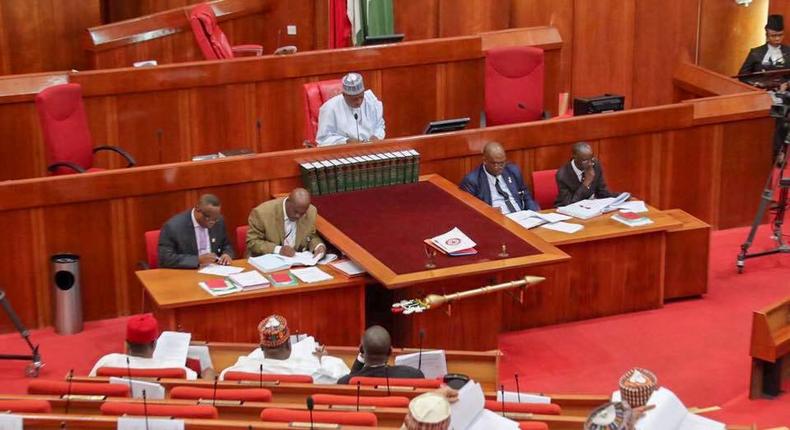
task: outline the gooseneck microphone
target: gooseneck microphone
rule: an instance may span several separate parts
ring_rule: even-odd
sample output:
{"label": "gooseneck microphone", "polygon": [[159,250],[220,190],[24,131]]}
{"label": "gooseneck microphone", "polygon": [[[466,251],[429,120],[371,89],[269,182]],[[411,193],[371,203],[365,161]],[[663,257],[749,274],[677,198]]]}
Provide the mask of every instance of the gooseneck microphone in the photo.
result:
{"label": "gooseneck microphone", "polygon": [[360,401],[361,382],[357,381],[357,388],[356,409],[359,413]]}
{"label": "gooseneck microphone", "polygon": [[516,390],[517,394],[517,399],[518,403],[521,403],[520,397],[520,393],[519,380],[518,373],[515,373],[514,377],[515,377]]}
{"label": "gooseneck microphone", "polygon": [[423,342],[425,334],[424,328],[423,330],[422,327],[419,331],[419,343],[418,364],[418,370],[421,370],[421,363],[423,346]]}
{"label": "gooseneck microphone", "polygon": [[134,398],[134,393],[133,386],[131,370],[130,365],[130,359],[127,355],[126,359],[127,373],[127,374],[129,381],[130,396]]}
{"label": "gooseneck microphone", "polygon": [[312,397],[313,396],[308,396],[306,400],[307,407],[309,412],[310,422],[310,427],[312,430],[314,425],[313,422],[313,417],[314,401]]}
{"label": "gooseneck microphone", "polygon": [[212,406],[216,406],[216,397],[218,381],[218,376],[215,375],[214,380],[213,386],[212,401]]}
{"label": "gooseneck microphone", "polygon": [[501,398],[502,416],[505,417],[505,396],[504,385],[500,385]]}
{"label": "gooseneck microphone", "polygon": [[259,388],[262,388],[263,376],[263,364],[260,364],[259,367]]}
{"label": "gooseneck microphone", "polygon": [[71,368],[68,374],[68,380],[67,393],[66,402],[64,408],[64,414],[68,415],[70,405],[71,395],[72,385],[74,370],[72,369]]}
{"label": "gooseneck microphone", "polygon": [[360,141],[359,126],[359,117],[357,113],[355,111],[353,114],[355,120],[357,135],[357,141]]}
{"label": "gooseneck microphone", "polygon": [[145,427],[146,430],[149,430],[148,414],[147,409],[147,394],[145,389],[142,390],[143,405],[144,409]]}

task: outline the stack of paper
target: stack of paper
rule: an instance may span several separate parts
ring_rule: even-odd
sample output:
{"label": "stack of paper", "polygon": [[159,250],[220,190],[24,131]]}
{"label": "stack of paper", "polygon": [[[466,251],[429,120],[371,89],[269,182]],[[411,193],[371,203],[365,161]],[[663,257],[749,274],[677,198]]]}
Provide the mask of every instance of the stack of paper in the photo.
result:
{"label": "stack of paper", "polygon": [[244,272],[228,276],[227,280],[231,283],[243,290],[250,290],[264,288],[269,286],[269,281],[257,271],[252,270],[250,271]]}
{"label": "stack of paper", "polygon": [[516,222],[525,228],[529,229],[541,225],[548,223],[554,223],[564,221],[571,218],[569,216],[557,213],[542,213],[529,210],[523,210],[506,215],[507,217]]}
{"label": "stack of paper", "polygon": [[288,269],[294,266],[314,266],[319,263],[326,264],[338,258],[335,254],[328,254],[322,257],[313,255],[309,250],[296,253],[293,257],[289,257],[277,254],[266,254],[256,257],[250,257],[248,260],[249,264],[255,267],[262,272],[267,273]]}
{"label": "stack of paper", "polygon": [[584,227],[583,225],[579,224],[563,222],[555,222],[557,223],[545,224],[540,227],[551,230],[570,234],[575,233],[583,229]]}
{"label": "stack of paper", "polygon": [[276,287],[281,287],[294,286],[299,284],[296,278],[286,271],[287,272],[272,273],[268,275],[270,279],[272,284]]}
{"label": "stack of paper", "polygon": [[198,273],[205,274],[215,275],[220,276],[228,276],[237,273],[241,272],[245,269],[241,267],[231,266],[226,266],[215,264],[209,264],[198,271]]}
{"label": "stack of paper", "polygon": [[351,260],[347,259],[333,261],[330,265],[336,269],[342,272],[346,275],[350,277],[360,276],[366,273],[364,269],[360,266]]}
{"label": "stack of paper", "polygon": [[444,350],[431,350],[414,353],[399,355],[395,357],[395,365],[402,365],[416,368],[422,371],[426,379],[434,379],[438,377],[442,377],[447,374],[447,366],[445,352]]}
{"label": "stack of paper", "polygon": [[474,249],[477,244],[473,241],[459,229],[456,227],[446,233],[429,239],[424,242],[444,253],[451,256],[468,255],[476,254],[478,250]]}
{"label": "stack of paper", "polygon": [[612,211],[627,201],[630,197],[630,193],[622,193],[615,198],[590,199],[579,201],[575,203],[557,208],[557,212],[577,218],[582,219],[588,219],[599,215],[603,213]]}
{"label": "stack of paper", "polygon": [[305,283],[313,283],[325,281],[333,279],[333,277],[317,267],[307,267],[309,268],[297,269],[292,269],[291,273],[295,276],[301,281]]}
{"label": "stack of paper", "polygon": [[611,220],[612,219],[628,226],[633,227],[648,225],[654,222],[648,217],[631,212],[619,212],[611,216]]}
{"label": "stack of paper", "polygon": [[222,278],[219,278],[201,282],[198,283],[199,287],[203,289],[210,294],[215,297],[223,296],[241,291],[241,288],[232,283],[225,281],[227,280]]}

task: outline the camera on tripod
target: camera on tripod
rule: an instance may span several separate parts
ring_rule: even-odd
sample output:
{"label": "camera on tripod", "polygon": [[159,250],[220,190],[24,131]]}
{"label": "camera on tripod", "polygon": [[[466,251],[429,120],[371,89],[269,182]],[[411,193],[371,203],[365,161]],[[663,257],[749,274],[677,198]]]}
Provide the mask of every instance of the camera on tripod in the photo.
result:
{"label": "camera on tripod", "polygon": [[788,119],[788,114],[790,114],[790,91],[777,91],[773,93],[774,104],[773,102],[769,113],[772,118],[781,119]]}

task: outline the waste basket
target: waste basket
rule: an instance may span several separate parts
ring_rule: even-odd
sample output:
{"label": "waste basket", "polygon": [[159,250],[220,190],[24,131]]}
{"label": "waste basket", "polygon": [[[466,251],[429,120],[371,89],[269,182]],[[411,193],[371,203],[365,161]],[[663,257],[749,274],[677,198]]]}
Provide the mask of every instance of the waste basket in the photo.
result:
{"label": "waste basket", "polygon": [[68,335],[82,332],[83,326],[82,309],[79,270],[79,255],[63,253],[51,256],[53,279],[53,291],[55,311],[54,316],[54,324],[56,333],[63,335]]}

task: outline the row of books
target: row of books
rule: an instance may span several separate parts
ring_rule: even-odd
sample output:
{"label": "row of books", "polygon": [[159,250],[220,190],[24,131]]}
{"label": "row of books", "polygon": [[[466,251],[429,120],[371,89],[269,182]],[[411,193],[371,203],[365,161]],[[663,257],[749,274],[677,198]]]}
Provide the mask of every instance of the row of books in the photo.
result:
{"label": "row of books", "polygon": [[420,154],[415,150],[409,150],[353,155],[332,159],[302,162],[300,166],[302,180],[304,187],[314,195],[320,195],[414,182],[418,181]]}

